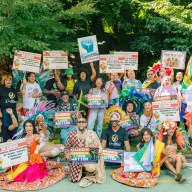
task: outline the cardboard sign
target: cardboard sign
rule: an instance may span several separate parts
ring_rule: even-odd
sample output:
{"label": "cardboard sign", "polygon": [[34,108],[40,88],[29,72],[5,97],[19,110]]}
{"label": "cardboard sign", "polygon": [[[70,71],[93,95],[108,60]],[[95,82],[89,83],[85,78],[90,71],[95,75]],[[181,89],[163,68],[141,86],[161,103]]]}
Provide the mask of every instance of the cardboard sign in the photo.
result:
{"label": "cardboard sign", "polygon": [[120,163],[124,162],[124,151],[122,150],[104,149],[103,150],[103,157],[105,162]]}
{"label": "cardboard sign", "polygon": [[56,112],[55,115],[55,127],[58,128],[63,128],[70,127],[76,124],[77,118],[77,111],[68,111],[64,112]]}
{"label": "cardboard sign", "polygon": [[107,95],[105,94],[88,94],[87,103],[89,108],[104,108],[108,106]]}
{"label": "cardboard sign", "polygon": [[27,144],[26,139],[26,138],[22,138],[24,139],[21,139],[9,142],[3,143],[0,144],[0,170],[5,169],[3,168],[11,167],[18,164],[29,161],[28,160]]}
{"label": "cardboard sign", "polygon": [[68,54],[63,51],[46,51],[44,52],[43,53],[43,66],[45,70],[54,69],[67,69],[68,67]]}
{"label": "cardboard sign", "polygon": [[138,70],[138,52],[114,52],[114,55],[121,55],[125,57],[125,69],[128,70],[130,69],[134,70]]}
{"label": "cardboard sign", "polygon": [[185,51],[170,51],[162,50],[161,55],[161,60],[162,66],[167,68],[182,69],[184,70],[185,69],[186,53]]}
{"label": "cardboard sign", "polygon": [[173,121],[180,121],[179,108],[179,104],[177,100],[170,100],[172,101],[168,101],[152,102],[153,115],[155,119],[156,122]]}
{"label": "cardboard sign", "polygon": [[150,165],[146,167],[145,166],[145,170],[141,165],[140,166],[134,158],[133,156],[134,156],[136,152],[124,152],[124,171],[127,172],[142,172],[151,171],[152,168],[151,165]]}
{"label": "cardboard sign", "polygon": [[114,55],[108,54],[110,55],[100,55],[100,73],[124,73],[125,67],[125,58],[124,56]]}
{"label": "cardboard sign", "polygon": [[39,73],[40,69],[41,55],[42,54],[30,53],[31,52],[17,51],[19,52],[15,52],[14,57],[13,65],[13,69],[18,70],[20,70],[30,72]]}
{"label": "cardboard sign", "polygon": [[168,95],[166,96],[159,96],[155,97],[155,101],[164,101],[177,100],[177,95]]}
{"label": "cardboard sign", "polygon": [[97,43],[96,35],[92,35],[94,36],[82,37],[84,38],[78,38],[78,42],[80,55],[81,61],[82,64],[91,62],[96,61],[100,60],[99,59],[99,55]]}
{"label": "cardboard sign", "polygon": [[71,156],[71,160],[69,160],[73,163],[96,163],[98,162],[98,158],[99,148],[73,148],[70,150]]}

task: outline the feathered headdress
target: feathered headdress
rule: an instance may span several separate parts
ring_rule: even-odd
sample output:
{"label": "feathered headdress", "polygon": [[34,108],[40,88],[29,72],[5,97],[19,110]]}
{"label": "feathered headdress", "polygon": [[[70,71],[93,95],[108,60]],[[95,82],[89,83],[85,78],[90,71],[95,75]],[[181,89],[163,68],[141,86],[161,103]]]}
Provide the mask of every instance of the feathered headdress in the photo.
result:
{"label": "feathered headdress", "polygon": [[44,116],[44,122],[47,128],[50,129],[50,127],[53,127],[54,125],[53,121],[50,119],[54,117],[56,111],[55,106],[55,104],[49,101],[41,101],[37,106],[32,109],[31,109],[27,112],[26,112],[25,116],[21,117],[23,118],[23,120],[19,126],[18,129],[17,133],[12,137],[14,138],[18,138],[22,136],[24,132],[24,130],[23,125],[26,120],[30,119],[34,121],[36,118],[36,116],[40,114]]}

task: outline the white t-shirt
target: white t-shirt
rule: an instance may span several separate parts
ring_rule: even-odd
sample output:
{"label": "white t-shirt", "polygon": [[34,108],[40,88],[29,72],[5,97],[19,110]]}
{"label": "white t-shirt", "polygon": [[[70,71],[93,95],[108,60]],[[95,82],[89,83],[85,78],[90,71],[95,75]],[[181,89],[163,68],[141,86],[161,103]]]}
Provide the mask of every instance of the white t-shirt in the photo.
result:
{"label": "white t-shirt", "polygon": [[[152,115],[152,119],[151,117],[144,116],[146,115],[144,113],[142,116],[141,114],[140,121],[140,126],[143,127],[147,126],[150,130],[151,129],[152,132],[154,132],[157,126],[157,122],[156,124],[154,117]],[[151,118],[151,120],[149,119]],[[148,121],[150,120],[150,122]],[[149,125],[148,123],[149,122]]]}
{"label": "white t-shirt", "polygon": [[[26,109],[31,109],[37,104],[41,101],[40,100],[39,98],[32,98],[32,95],[35,93],[41,93],[42,91],[38,83],[34,82],[33,84],[27,82],[26,87],[26,92],[23,96],[23,108]],[[23,85],[22,83],[21,88],[22,90]]]}

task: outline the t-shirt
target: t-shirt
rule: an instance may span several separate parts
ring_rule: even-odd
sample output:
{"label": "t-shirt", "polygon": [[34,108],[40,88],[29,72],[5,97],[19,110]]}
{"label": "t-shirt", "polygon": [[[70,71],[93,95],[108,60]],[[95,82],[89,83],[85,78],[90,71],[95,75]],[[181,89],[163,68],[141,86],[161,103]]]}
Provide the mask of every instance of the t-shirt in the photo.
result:
{"label": "t-shirt", "polygon": [[[109,99],[111,102],[111,100],[119,98],[119,93],[115,85],[113,85],[111,89],[112,91],[113,92],[109,93]],[[106,90],[108,90],[110,85],[110,81],[107,81],[105,87]]]}
{"label": "t-shirt", "polygon": [[92,83],[90,78],[88,78],[88,79],[84,81],[80,81],[76,82],[74,87],[73,92],[74,95],[78,95],[78,99],[79,98],[81,91],[81,89],[84,95],[88,94],[88,93],[91,88]]}
{"label": "t-shirt", "polygon": [[73,90],[75,83],[73,79],[71,80],[67,80],[67,85],[65,90],[69,93],[70,96],[73,92]]}
{"label": "t-shirt", "polygon": [[140,81],[135,79],[134,80],[126,79],[125,79],[123,83],[123,87],[124,89],[127,88],[131,87],[140,88],[142,87],[142,85]]}
{"label": "t-shirt", "polygon": [[77,103],[69,103],[68,105],[64,105],[63,103],[57,106],[57,112],[64,111],[77,111],[78,109],[77,105],[75,104]]}
{"label": "t-shirt", "polygon": [[[45,86],[44,89],[46,89],[50,91],[57,91],[59,92],[64,91],[58,88],[56,80],[53,78],[47,81]],[[53,94],[49,94],[48,96],[47,94],[47,100],[50,101],[56,101],[57,99]],[[64,87],[66,87],[66,83],[67,84],[65,79],[61,79],[61,83],[62,83]]]}
{"label": "t-shirt", "polygon": [[[31,109],[37,104],[41,101],[40,100],[39,98],[32,98],[32,95],[35,93],[40,93],[42,92],[40,87],[38,83],[34,82],[35,83],[27,83],[26,86],[26,91],[24,95],[23,96],[23,108],[26,109]],[[23,85],[22,83],[21,88],[22,90]]]}
{"label": "t-shirt", "polygon": [[111,127],[108,127],[105,132],[103,136],[103,140],[106,140],[107,141],[107,145],[106,147],[111,149],[124,150],[124,141],[128,141],[129,140],[128,138],[128,134],[127,136],[126,130],[121,127],[120,126],[119,130],[116,132],[115,133]]}
{"label": "t-shirt", "polygon": [[[146,88],[155,89],[157,89],[160,85],[157,81],[151,82],[149,80],[145,80],[142,85],[142,89],[143,88],[145,88],[145,83],[146,84],[150,83]],[[144,87],[143,87],[143,86],[144,86]]]}
{"label": "t-shirt", "polygon": [[16,88],[15,90],[13,87],[9,88],[3,87],[5,86],[0,86],[0,107],[1,109],[12,108],[16,108],[16,101],[18,100]]}
{"label": "t-shirt", "polygon": [[[140,121],[140,126],[145,127],[146,126],[150,129],[152,129],[150,130],[154,133],[155,130],[157,126],[157,124],[153,116],[152,118],[150,117],[147,117],[144,113],[142,116],[141,114]],[[149,119],[151,118],[151,120]],[[150,120],[150,122],[148,121]],[[148,123],[149,122],[149,125]]]}

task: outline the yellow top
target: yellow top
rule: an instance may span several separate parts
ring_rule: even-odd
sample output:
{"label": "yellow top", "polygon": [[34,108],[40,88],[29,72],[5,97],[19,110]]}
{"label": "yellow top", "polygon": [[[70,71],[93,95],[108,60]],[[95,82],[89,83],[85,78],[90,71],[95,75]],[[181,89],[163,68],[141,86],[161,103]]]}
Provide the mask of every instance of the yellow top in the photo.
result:
{"label": "yellow top", "polygon": [[68,92],[72,92],[74,87],[75,82],[74,82],[73,78],[72,80],[67,80],[67,84],[66,91]]}

